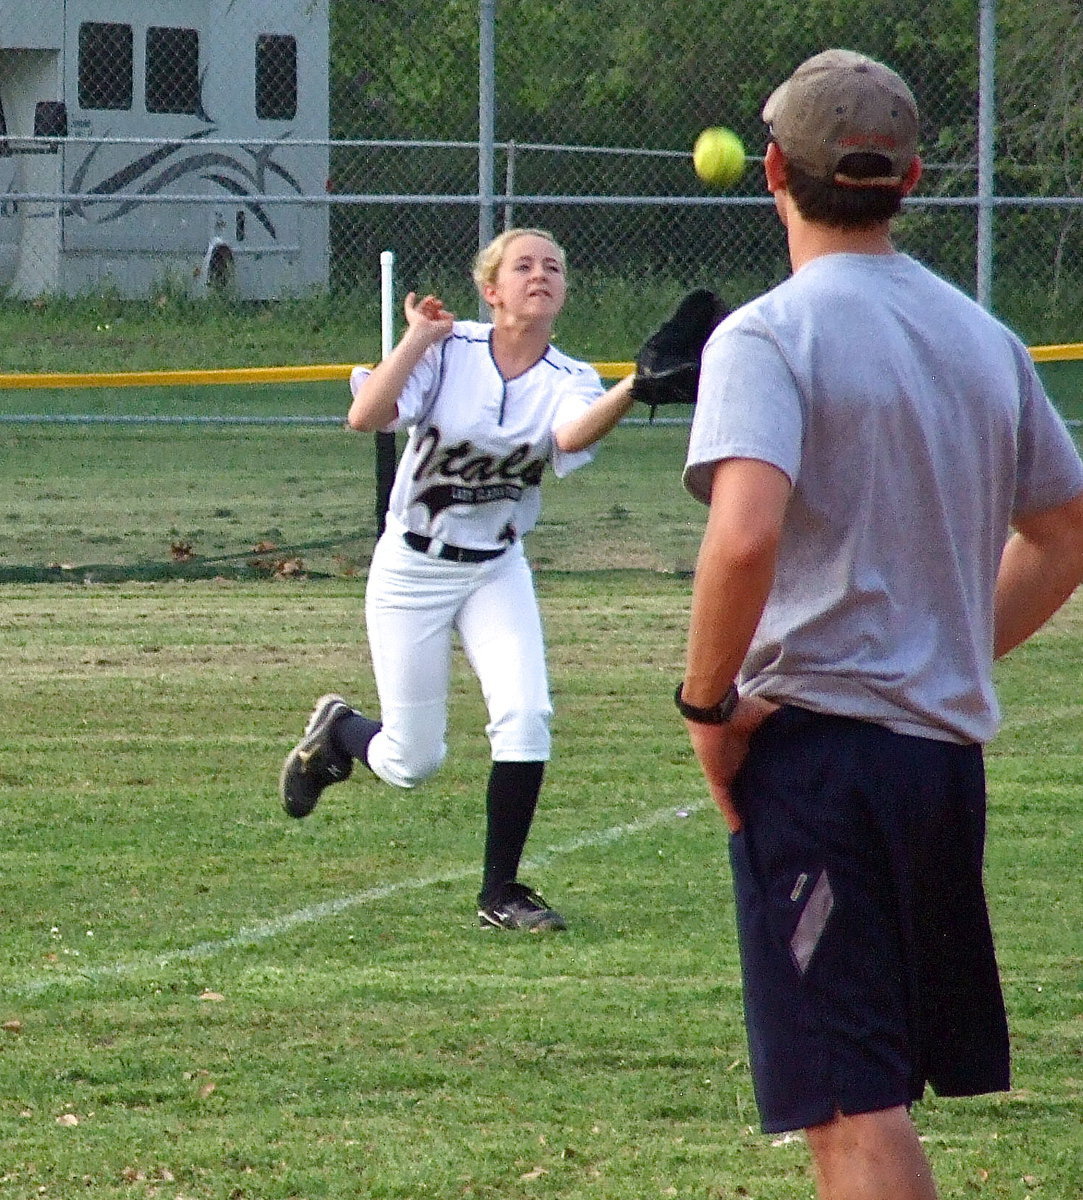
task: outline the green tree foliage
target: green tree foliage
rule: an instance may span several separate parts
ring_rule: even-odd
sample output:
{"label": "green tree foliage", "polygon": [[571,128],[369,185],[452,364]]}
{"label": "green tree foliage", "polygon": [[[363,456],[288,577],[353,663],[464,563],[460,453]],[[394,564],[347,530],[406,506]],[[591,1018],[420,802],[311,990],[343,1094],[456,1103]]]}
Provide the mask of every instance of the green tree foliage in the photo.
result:
{"label": "green tree foliage", "polygon": [[[925,157],[974,166],[978,72],[978,0],[898,0],[876,8],[846,0],[648,0],[546,0],[497,0],[497,136],[503,140],[683,148],[706,123],[726,123],[754,146],[763,138],[759,112],[772,87],[803,58],[829,45],[845,45],[891,62],[911,82],[922,107]],[[335,137],[475,139],[477,135],[479,1],[475,0],[331,0],[333,133]],[[1083,17],[1077,0],[1000,0],[998,7],[998,111],[1001,152],[1039,187],[1079,191],[1083,169]]]}
{"label": "green tree foliage", "polygon": [[[1000,26],[1002,47],[998,67],[998,192],[1017,195],[1083,195],[1083,13],[1077,0],[1043,0],[1040,5],[1013,4],[1004,14]],[[1078,207],[1064,207],[1050,215],[1024,209],[1014,215],[1016,236],[1027,241],[1053,266],[1047,311],[1056,311],[1064,292],[1078,292],[1078,265],[1083,215]]]}
{"label": "green tree foliage", "polygon": [[478,52],[478,0],[331,0],[331,84],[332,138],[439,138],[451,140],[477,138]]}
{"label": "green tree foliage", "polygon": [[1077,0],[1045,0],[1039,5],[1013,5],[1004,12],[1000,27],[1002,49],[998,66],[999,139],[1005,173],[1024,191],[1073,195],[1083,194],[1083,13]]}
{"label": "green tree foliage", "polygon": [[[936,139],[942,126],[963,125],[976,88],[975,0],[950,0],[932,7],[919,0],[899,0],[881,9],[857,8],[851,0],[722,0],[643,0],[631,5],[625,0],[548,0],[499,0],[496,7],[498,136],[503,139],[672,148],[685,145],[706,123],[727,123],[753,142],[763,136],[758,113],[769,90],[805,56],[829,45],[845,45],[890,60],[906,73],[936,115]],[[333,107],[336,136],[476,138],[479,0],[332,0]]]}

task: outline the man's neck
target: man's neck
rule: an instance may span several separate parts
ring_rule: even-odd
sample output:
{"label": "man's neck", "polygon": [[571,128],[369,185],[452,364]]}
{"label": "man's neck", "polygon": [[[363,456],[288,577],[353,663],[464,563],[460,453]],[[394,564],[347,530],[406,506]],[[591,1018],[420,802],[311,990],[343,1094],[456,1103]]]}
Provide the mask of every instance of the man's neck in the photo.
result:
{"label": "man's neck", "polygon": [[886,255],[896,252],[891,237],[890,222],[886,221],[869,229],[841,229],[806,220],[795,212],[791,212],[786,225],[791,264],[794,272],[821,256],[842,253],[873,255]]}

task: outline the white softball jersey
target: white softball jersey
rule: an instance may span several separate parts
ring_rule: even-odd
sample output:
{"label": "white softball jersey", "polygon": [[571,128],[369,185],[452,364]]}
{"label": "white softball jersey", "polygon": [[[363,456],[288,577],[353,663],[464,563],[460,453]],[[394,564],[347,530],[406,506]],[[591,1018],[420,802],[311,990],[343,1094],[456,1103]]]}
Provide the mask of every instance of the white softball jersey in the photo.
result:
{"label": "white softball jersey", "polygon": [[[552,434],[560,425],[582,414],[605,390],[594,368],[550,346],[540,360],[520,376],[505,381],[495,364],[490,345],[492,325],[480,322],[456,321],[450,336],[427,350],[399,396],[397,418],[385,431],[409,430],[409,439],[399,463],[389,504],[388,521],[409,531],[456,547],[499,550],[533,529],[540,512],[540,484],[547,463],[559,479],[592,460],[595,449],[566,454],[556,447]],[[355,393],[366,373],[359,367],[351,375],[351,390]]]}

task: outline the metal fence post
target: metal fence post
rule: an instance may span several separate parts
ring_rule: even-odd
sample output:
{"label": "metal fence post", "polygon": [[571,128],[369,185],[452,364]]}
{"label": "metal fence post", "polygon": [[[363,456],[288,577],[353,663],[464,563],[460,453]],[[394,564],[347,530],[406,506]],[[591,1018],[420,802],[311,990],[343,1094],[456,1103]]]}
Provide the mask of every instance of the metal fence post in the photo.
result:
{"label": "metal fence post", "polygon": [[995,192],[995,137],[996,125],[995,102],[996,28],[995,0],[980,0],[978,37],[979,60],[977,229],[976,254],[976,298],[983,307],[991,311],[993,275],[993,199]]}
{"label": "metal fence post", "polygon": [[511,229],[514,224],[514,209],[512,197],[515,193],[516,142],[510,139],[506,144],[505,185],[505,201],[503,213],[503,230]]}
{"label": "metal fence post", "polygon": [[479,0],[479,46],[478,187],[479,197],[478,248],[480,249],[494,237],[495,107],[495,20],[496,0]]}

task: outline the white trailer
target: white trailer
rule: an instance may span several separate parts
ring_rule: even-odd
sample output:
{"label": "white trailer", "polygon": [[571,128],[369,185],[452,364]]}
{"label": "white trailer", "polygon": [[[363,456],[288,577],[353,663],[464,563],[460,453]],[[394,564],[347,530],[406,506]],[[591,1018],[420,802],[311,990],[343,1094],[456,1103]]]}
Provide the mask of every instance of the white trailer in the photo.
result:
{"label": "white trailer", "polygon": [[165,282],[197,292],[221,283],[243,298],[266,299],[319,291],[327,284],[329,245],[327,203],[297,203],[297,197],[324,195],[328,178],[328,0],[0,0],[0,292],[19,297],[113,291],[126,297],[144,296]]}

